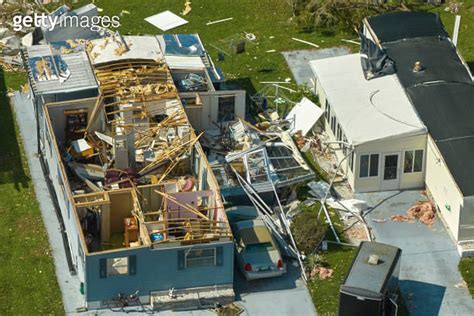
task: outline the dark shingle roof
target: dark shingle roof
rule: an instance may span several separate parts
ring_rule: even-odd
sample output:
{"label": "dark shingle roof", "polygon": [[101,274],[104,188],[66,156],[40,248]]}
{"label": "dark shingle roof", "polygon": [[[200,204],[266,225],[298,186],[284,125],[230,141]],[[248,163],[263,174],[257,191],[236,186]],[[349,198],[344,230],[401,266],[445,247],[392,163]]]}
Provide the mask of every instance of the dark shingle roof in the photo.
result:
{"label": "dark shingle roof", "polygon": [[396,13],[393,13],[370,17],[366,18],[378,39],[381,43],[396,41],[401,39],[405,39],[421,37],[444,37],[448,36],[440,19],[439,15],[433,13],[417,12],[400,12]]}

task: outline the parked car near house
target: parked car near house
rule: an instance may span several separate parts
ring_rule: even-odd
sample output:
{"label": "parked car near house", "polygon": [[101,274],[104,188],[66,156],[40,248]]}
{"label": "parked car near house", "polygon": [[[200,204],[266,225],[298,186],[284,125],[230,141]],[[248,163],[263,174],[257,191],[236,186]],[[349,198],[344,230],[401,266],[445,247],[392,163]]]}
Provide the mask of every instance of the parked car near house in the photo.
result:
{"label": "parked car near house", "polygon": [[250,220],[245,220],[234,223],[232,226],[234,237],[236,260],[239,269],[247,280],[251,280],[263,278],[275,277],[286,273],[286,266],[283,260],[277,245],[270,232],[261,218],[257,218]]}

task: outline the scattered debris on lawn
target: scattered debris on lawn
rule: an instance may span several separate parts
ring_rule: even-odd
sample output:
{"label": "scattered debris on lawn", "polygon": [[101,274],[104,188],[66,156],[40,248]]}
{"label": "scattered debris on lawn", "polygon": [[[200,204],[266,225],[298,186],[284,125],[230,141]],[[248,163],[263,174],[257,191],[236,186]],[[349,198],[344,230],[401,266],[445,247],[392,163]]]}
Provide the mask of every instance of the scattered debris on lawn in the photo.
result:
{"label": "scattered debris on lawn", "polygon": [[182,12],[180,13],[184,16],[188,14],[189,14],[192,9],[191,4],[191,0],[186,0],[184,4],[184,8]]}
{"label": "scattered debris on lawn", "polygon": [[433,225],[435,220],[435,204],[431,201],[424,201],[422,202],[417,202],[417,204],[409,209],[405,215],[401,214],[392,216],[390,220],[397,222],[412,222],[417,219],[422,223],[429,226]]}
{"label": "scattered debris on lawn", "polygon": [[229,17],[231,18],[220,19],[220,20],[211,21],[205,24],[207,25],[211,25],[224,22],[228,21],[233,20],[233,17]]}
{"label": "scattered debris on lawn", "polygon": [[296,38],[292,38],[292,40],[303,43],[309,45],[313,46],[314,47],[319,48],[320,46],[314,43],[307,41]]}
{"label": "scattered debris on lawn", "polygon": [[172,12],[168,10],[148,17],[144,20],[151,24],[163,31],[167,31],[174,28],[181,26],[188,23],[188,21],[180,17]]}
{"label": "scattered debris on lawn", "polygon": [[331,277],[335,271],[332,269],[319,266],[316,266],[309,272],[308,277],[310,279],[314,279],[317,275],[319,279],[327,279]]}
{"label": "scattered debris on lawn", "polygon": [[242,314],[244,310],[240,305],[234,302],[229,304],[212,309],[211,310],[211,311],[220,316],[236,316]]}

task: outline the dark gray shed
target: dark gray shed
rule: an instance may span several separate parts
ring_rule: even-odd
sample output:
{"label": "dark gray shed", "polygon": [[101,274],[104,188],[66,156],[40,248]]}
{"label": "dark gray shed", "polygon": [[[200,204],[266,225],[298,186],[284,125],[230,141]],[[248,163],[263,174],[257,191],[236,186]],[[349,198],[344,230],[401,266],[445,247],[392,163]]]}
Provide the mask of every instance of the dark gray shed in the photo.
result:
{"label": "dark gray shed", "polygon": [[362,315],[366,316],[391,315],[396,315],[397,311],[397,306],[394,299],[398,287],[399,269],[400,265],[401,249],[390,245],[374,242],[362,242],[353,261],[346,277],[340,290],[339,315]]}

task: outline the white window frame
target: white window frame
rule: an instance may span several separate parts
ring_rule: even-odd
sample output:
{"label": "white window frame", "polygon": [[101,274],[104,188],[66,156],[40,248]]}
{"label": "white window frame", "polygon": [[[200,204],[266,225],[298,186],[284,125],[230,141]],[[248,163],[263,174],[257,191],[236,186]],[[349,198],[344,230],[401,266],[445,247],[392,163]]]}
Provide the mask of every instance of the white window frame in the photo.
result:
{"label": "white window frame", "polygon": [[[358,163],[358,170],[357,174],[358,178],[362,179],[373,178],[378,178],[380,174],[380,160],[381,154],[379,153],[373,152],[371,153],[366,153],[358,155],[359,156]],[[369,156],[367,174],[367,176],[363,176],[363,177],[360,175],[362,158],[364,156]],[[377,175],[373,176],[370,175],[371,163],[371,157],[372,155],[376,155],[378,156],[377,163]]]}
{"label": "white window frame", "polygon": [[[403,151],[403,163],[402,167],[403,171],[403,174],[415,174],[422,173],[424,170],[424,166],[425,150],[423,149],[417,148],[419,149],[410,149]],[[413,160],[411,168],[411,171],[405,171],[405,158],[406,152],[412,152],[413,154]],[[414,171],[415,165],[415,157],[416,151],[420,151],[421,150],[422,151],[421,170],[419,171]]]}

